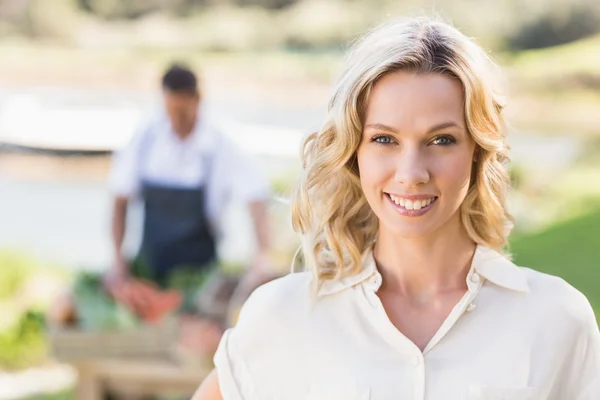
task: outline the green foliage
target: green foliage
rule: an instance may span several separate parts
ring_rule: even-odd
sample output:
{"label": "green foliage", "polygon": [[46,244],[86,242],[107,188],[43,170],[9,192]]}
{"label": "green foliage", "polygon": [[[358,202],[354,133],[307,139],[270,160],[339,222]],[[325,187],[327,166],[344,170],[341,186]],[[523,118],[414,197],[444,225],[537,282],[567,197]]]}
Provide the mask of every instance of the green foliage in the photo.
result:
{"label": "green foliage", "polygon": [[401,2],[390,0],[51,0],[6,0],[0,3],[0,32],[19,32],[29,37],[56,39],[70,43],[76,43],[81,40],[79,32],[87,32],[88,26],[94,30],[94,37],[117,35],[124,39],[120,42],[126,46],[140,42],[139,32],[147,21],[151,26],[158,20],[167,23],[160,27],[165,34],[156,33],[157,43],[167,39],[177,46],[187,46],[230,51],[267,48],[338,49],[375,24],[391,17],[416,13],[422,9],[429,13],[437,13],[450,20],[468,34],[476,37],[487,47],[492,46],[515,50],[546,47],[569,42],[600,32],[600,3],[586,0],[533,0],[525,3],[517,0],[508,0],[500,2],[474,2],[470,0],[405,0]]}
{"label": "green foliage", "polygon": [[31,37],[47,39],[55,39],[69,41],[72,37],[72,32],[77,30],[75,29],[79,19],[79,15],[78,11],[75,7],[75,0],[54,0],[50,2],[43,0],[30,0],[28,4],[24,17],[21,23],[22,29]]}
{"label": "green foliage", "polygon": [[[17,253],[0,250],[0,368],[22,368],[38,364],[43,361],[47,355],[47,346],[45,339],[44,312],[47,304],[36,300],[25,290],[30,282],[35,279],[39,279],[40,274],[47,278],[53,277],[59,281],[64,281],[64,272],[41,265],[33,258]],[[41,293],[33,293],[41,298]]]}
{"label": "green foliage", "polygon": [[259,6],[264,7],[270,9],[282,9],[290,6],[300,1],[298,0],[235,0],[235,4],[239,6]]}
{"label": "green foliage", "polygon": [[[349,4],[341,0],[305,0],[289,8],[286,12],[281,14],[280,19],[285,22],[281,26],[287,48],[304,50],[317,48],[322,49],[340,50],[346,47],[347,43],[369,28],[380,16],[370,11],[367,4],[359,2]],[[337,18],[331,18],[334,14]]]}
{"label": "green foliage", "polygon": [[556,4],[552,7],[546,7],[540,12],[535,14],[518,26],[516,30],[506,38],[506,46],[512,50],[519,50],[549,47],[571,42],[594,34],[600,31],[600,5],[596,2],[576,1],[575,4],[565,3]]}
{"label": "green foliage", "polygon": [[82,9],[92,14],[104,19],[135,19],[143,16],[151,12],[162,10],[170,8],[175,9],[184,5],[185,1],[179,0],[164,1],[160,0],[77,0],[78,6]]}
{"label": "green foliage", "polygon": [[547,84],[553,84],[557,80],[578,76],[594,76],[595,80],[600,79],[600,70],[597,65],[600,65],[600,52],[597,51],[600,47],[600,34],[592,37],[584,39],[571,43],[544,49],[527,50],[517,53],[508,60],[509,66],[519,72],[525,82],[536,78],[543,81]]}
{"label": "green foliage", "polygon": [[103,288],[101,275],[94,273],[85,272],[78,274],[73,290],[75,301],[76,313],[78,317],[78,324],[82,329],[91,331],[125,329],[133,328],[139,325],[139,321],[135,314],[122,305],[113,300],[106,292]]}
{"label": "green foliage", "polygon": [[516,190],[520,190],[526,179],[526,171],[522,167],[518,165],[512,164],[509,169],[509,174],[511,182],[511,187]]}
{"label": "green foliage", "polygon": [[44,317],[42,313],[30,310],[21,315],[16,324],[0,332],[0,366],[6,368],[13,369],[26,367],[40,363],[46,357],[47,347],[44,336]]}
{"label": "green foliage", "polygon": [[65,391],[67,392],[62,392],[42,395],[29,398],[23,400],[74,400],[75,398],[75,394],[70,391]]}
{"label": "green foliage", "polygon": [[16,296],[21,288],[25,283],[28,278],[34,271],[34,264],[33,260],[10,252],[0,252],[0,301],[8,300]]}
{"label": "green foliage", "polygon": [[[592,304],[600,322],[600,248],[599,244],[600,230],[600,206],[582,216],[560,223],[551,226],[541,232],[517,236],[512,239],[510,249],[517,264],[555,275],[560,276],[585,294]],[[600,200],[595,201],[600,205]]]}

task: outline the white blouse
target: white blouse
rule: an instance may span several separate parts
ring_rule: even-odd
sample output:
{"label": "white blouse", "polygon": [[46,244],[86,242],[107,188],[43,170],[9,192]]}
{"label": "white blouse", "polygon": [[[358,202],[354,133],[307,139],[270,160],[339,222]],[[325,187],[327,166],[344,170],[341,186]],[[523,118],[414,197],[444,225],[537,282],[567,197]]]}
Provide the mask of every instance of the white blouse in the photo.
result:
{"label": "white blouse", "polygon": [[425,400],[600,400],[600,334],[591,306],[585,297],[562,279],[517,266],[490,248],[478,246],[467,279],[468,291],[457,304],[423,352],[393,326],[376,293],[382,282],[371,253],[367,258],[359,275],[338,281],[326,281],[315,300],[311,298],[311,275],[307,272],[291,274],[258,288],[243,307],[237,326],[225,333],[214,359],[224,400]]}

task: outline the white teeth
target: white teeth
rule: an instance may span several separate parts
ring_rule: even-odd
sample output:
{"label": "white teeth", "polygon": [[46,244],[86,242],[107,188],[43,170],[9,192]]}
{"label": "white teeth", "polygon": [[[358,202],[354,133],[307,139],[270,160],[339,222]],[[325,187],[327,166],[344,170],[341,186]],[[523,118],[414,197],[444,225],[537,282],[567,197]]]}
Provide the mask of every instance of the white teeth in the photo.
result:
{"label": "white teeth", "polygon": [[394,196],[390,194],[390,198],[395,204],[400,206],[408,210],[419,210],[431,204],[436,198],[431,198],[424,200],[414,200],[406,199]]}

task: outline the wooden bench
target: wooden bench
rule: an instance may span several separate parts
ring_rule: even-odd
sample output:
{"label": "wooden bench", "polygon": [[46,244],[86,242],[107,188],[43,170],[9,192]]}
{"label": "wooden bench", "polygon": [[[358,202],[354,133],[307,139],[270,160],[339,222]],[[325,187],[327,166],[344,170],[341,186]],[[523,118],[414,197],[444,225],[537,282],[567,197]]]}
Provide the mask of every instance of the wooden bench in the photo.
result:
{"label": "wooden bench", "polygon": [[104,400],[106,393],[114,394],[120,399],[134,400],[152,396],[166,395],[173,396],[191,397],[201,382],[210,372],[210,367],[188,366],[179,365],[170,361],[155,360],[147,361],[112,360],[82,361],[74,365],[78,371],[79,377],[76,392],[76,400]]}

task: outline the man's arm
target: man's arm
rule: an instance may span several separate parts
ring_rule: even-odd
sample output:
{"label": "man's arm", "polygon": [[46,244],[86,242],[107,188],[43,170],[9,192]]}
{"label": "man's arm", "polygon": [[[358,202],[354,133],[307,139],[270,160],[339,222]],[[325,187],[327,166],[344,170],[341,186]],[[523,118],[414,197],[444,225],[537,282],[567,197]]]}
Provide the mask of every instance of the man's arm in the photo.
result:
{"label": "man's arm", "polygon": [[154,119],[144,123],[132,137],[129,143],[113,155],[112,163],[108,181],[110,190],[113,196],[111,230],[111,242],[113,253],[113,263],[104,283],[110,283],[114,280],[118,281],[129,273],[129,266],[123,254],[122,248],[126,232],[126,224],[129,199],[134,197],[139,190],[140,178],[140,161],[148,135],[150,135],[155,123]]}
{"label": "man's arm", "polygon": [[116,196],[113,204],[112,227],[112,232],[113,258],[114,262],[111,273],[116,277],[122,277],[128,274],[128,265],[123,254],[122,248],[126,230],[126,225],[128,202],[128,197]]}
{"label": "man's arm", "polygon": [[251,216],[253,220],[255,233],[259,252],[264,253],[268,251],[269,247],[269,220],[267,210],[267,202],[262,200],[252,201],[248,204]]}
{"label": "man's arm", "polygon": [[270,267],[269,255],[270,241],[270,230],[267,203],[265,200],[256,200],[248,203],[249,210],[254,224],[254,228],[257,245],[257,251],[255,255],[253,264],[250,267],[253,272],[267,272]]}
{"label": "man's arm", "polygon": [[219,179],[213,181],[215,185],[224,185],[219,188],[228,194],[225,198],[236,197],[246,203],[253,222],[257,248],[256,254],[248,272],[260,272],[256,274],[249,274],[255,276],[270,269],[269,257],[270,241],[270,231],[268,211],[268,202],[270,191],[268,180],[254,160],[244,153],[224,135],[219,138],[219,144],[216,150],[218,166],[217,170]]}

